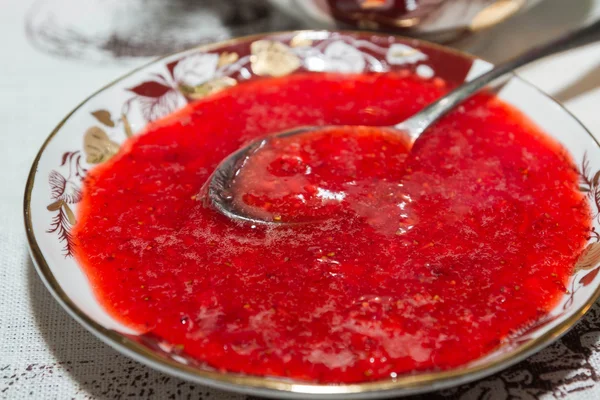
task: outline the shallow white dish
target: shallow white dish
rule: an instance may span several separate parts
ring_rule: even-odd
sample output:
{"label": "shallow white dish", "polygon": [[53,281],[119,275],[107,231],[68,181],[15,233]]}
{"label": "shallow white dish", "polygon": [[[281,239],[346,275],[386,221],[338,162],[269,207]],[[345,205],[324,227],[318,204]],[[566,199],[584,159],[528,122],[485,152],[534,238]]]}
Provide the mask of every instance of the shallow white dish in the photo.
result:
{"label": "shallow white dish", "polygon": [[[304,70],[349,72],[382,71],[397,68],[410,68],[428,80],[438,76],[448,81],[461,82],[490,68],[490,64],[450,49],[411,39],[378,34],[317,31],[303,31],[260,35],[236,39],[182,52],[160,59],[130,73],[93,94],[68,115],[49,136],[35,160],[27,183],[24,202],[25,225],[32,256],[40,276],[52,294],[71,316],[102,340],[121,352],[156,369],[195,382],[227,390],[259,395],[294,398],[380,398],[426,392],[472,381],[512,365],[560,337],[588,310],[600,294],[600,236],[594,233],[568,285],[569,291],[547,317],[510,338],[493,353],[458,368],[441,372],[427,372],[400,376],[394,379],[358,384],[328,385],[310,384],[277,378],[225,373],[190,365],[186,359],[169,352],[169,346],[145,335],[138,335],[109,316],[96,299],[89,283],[72,255],[74,245],[69,233],[75,219],[81,184],[87,169],[110,158],[128,137],[143,129],[147,122],[161,117],[218,88],[259,75],[285,75]],[[516,76],[498,92],[500,97],[515,106],[562,144],[571,153],[580,169],[583,190],[588,192],[594,215],[594,230],[599,231],[600,184],[600,147],[588,131],[564,108],[542,92]]]}

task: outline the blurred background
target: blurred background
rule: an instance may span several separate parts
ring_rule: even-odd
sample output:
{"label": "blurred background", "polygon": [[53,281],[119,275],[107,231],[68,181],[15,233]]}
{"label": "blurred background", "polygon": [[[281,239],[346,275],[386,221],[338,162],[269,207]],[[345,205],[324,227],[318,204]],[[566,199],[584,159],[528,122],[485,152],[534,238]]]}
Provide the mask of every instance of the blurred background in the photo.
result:
{"label": "blurred background", "polygon": [[[380,31],[412,36],[445,44],[473,53],[493,62],[501,61],[555,35],[600,17],[600,0],[297,0],[48,0],[26,1],[4,0],[4,17],[10,25],[23,24],[27,43],[9,43],[11,49],[23,51],[23,46],[52,57],[70,60],[72,65],[102,65],[120,72],[155,57],[205,43],[258,32],[303,29],[356,29]],[[600,60],[587,49],[581,49],[543,62],[544,67],[530,66],[525,70],[525,77],[542,86],[564,102],[600,86]],[[585,53],[590,55],[577,60],[579,73],[560,79],[547,79],[572,63],[572,58]]]}
{"label": "blurred background", "polygon": [[492,54],[485,39],[495,36],[489,29],[496,27],[495,34],[502,33],[502,47],[510,52],[520,50],[514,46],[519,42],[526,45],[532,38],[528,37],[526,41],[513,39],[537,32],[544,37],[577,25],[596,14],[597,3],[592,0],[310,0],[95,0],[39,0],[32,3],[26,14],[25,27],[29,42],[39,50],[58,56],[92,61],[121,60],[158,56],[212,41],[264,31],[303,29],[355,29],[381,31],[412,36],[451,45],[462,49]]}

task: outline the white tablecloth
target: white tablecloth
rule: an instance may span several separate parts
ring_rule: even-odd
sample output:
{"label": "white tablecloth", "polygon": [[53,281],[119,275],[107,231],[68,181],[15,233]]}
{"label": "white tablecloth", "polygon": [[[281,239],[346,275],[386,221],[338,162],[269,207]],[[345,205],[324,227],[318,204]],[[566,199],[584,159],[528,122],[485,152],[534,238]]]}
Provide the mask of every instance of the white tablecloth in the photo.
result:
{"label": "white tablecloth", "polygon": [[[0,398],[67,399],[182,398],[242,399],[246,396],[223,393],[176,379],[154,371],[117,353],[92,336],[69,317],[52,298],[36,275],[28,255],[23,227],[22,200],[26,177],[35,154],[50,131],[75,105],[93,91],[147,59],[142,57],[114,58],[122,54],[149,55],[172,43],[154,40],[144,45],[143,38],[153,33],[146,31],[134,37],[130,34],[138,28],[120,25],[115,35],[109,30],[120,21],[117,17],[137,12],[135,1],[91,0],[65,1],[0,0],[0,350]],[[473,384],[424,397],[446,399],[550,399],[555,398],[600,399],[600,307],[596,306],[564,339],[509,370]],[[522,72],[523,76],[557,97],[600,138],[600,43],[531,65]],[[483,35],[473,47],[482,56],[492,61],[498,61],[564,30],[600,17],[600,0],[548,0],[542,4]],[[209,15],[205,23],[185,22],[190,26],[181,45],[195,42],[194,28],[224,36],[229,31]],[[256,29],[278,29],[284,26],[297,27],[279,16],[273,24],[261,22]],[[74,21],[81,31],[56,32],[56,27],[69,26],[65,21]],[[231,14],[231,24],[237,26],[247,11]],[[158,15],[139,15],[151,22]],[[155,0],[162,4],[177,3],[173,0]],[[99,3],[111,5],[112,9],[98,8]],[[158,11],[164,17],[169,10]]]}

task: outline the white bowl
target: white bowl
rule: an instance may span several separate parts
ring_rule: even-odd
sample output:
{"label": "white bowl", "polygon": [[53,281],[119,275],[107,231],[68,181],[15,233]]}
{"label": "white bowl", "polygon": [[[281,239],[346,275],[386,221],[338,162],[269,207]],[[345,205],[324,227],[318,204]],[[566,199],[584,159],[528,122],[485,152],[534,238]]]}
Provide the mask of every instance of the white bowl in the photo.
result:
{"label": "white bowl", "polygon": [[[426,372],[400,376],[395,379],[356,384],[328,385],[311,384],[273,377],[261,377],[219,372],[191,365],[186,359],[170,353],[168,345],[146,335],[140,335],[111,318],[98,302],[84,273],[71,254],[73,246],[69,234],[79,202],[78,189],[87,168],[110,157],[127,137],[141,130],[147,122],[174,111],[218,83],[251,79],[256,75],[280,75],[302,70],[356,72],[408,68],[427,78],[438,76],[448,81],[463,82],[490,68],[489,63],[447,48],[412,39],[378,34],[317,31],[303,31],[260,35],[236,39],[178,53],[150,63],[107,85],[80,104],[51,133],[34,161],[27,183],[24,202],[25,224],[31,253],[39,275],[55,298],[74,318],[99,338],[124,354],[161,371],[201,384],[243,393],[292,398],[377,398],[411,394],[440,389],[474,380],[512,365],[557,339],[584,315],[600,294],[600,245],[598,235],[593,235],[568,285],[569,291],[543,320],[513,336],[492,353],[457,368],[440,372]],[[533,86],[515,76],[498,94],[501,98],[515,106],[563,145],[572,155],[581,172],[583,185],[590,197],[594,214],[593,227],[599,232],[600,187],[598,181],[600,166],[600,147],[588,131],[562,106]],[[229,78],[217,78],[217,69]],[[195,95],[189,94],[192,87],[196,88]],[[276,58],[276,63],[264,62]]]}

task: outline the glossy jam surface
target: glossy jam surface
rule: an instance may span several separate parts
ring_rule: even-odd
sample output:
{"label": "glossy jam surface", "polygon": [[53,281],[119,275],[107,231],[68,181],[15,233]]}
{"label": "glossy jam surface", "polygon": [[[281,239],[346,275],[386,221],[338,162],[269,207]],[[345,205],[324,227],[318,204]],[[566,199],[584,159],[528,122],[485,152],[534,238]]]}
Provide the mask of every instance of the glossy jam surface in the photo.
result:
{"label": "glossy jam surface", "polygon": [[234,179],[231,192],[235,208],[246,215],[268,221],[283,222],[314,222],[330,220],[333,214],[339,219],[344,215],[352,219],[360,218],[372,224],[377,220],[385,221],[393,231],[398,225],[398,205],[408,200],[401,178],[405,174],[403,165],[408,155],[407,136],[389,129],[347,126],[343,127],[329,127],[291,137],[279,138],[268,141],[248,157]]}
{"label": "glossy jam surface", "polygon": [[407,152],[404,140],[383,129],[343,127],[271,142],[246,164],[235,184],[235,199],[241,206],[275,219],[310,223],[270,227],[235,224],[205,206],[199,193],[219,161],[256,137],[304,125],[390,125],[406,118],[448,90],[440,80],[424,80],[404,72],[374,75],[305,74],[248,82],[200,101],[156,124],[127,144],[119,155],[90,171],[74,232],[78,247],[78,257],[104,306],[121,322],[171,343],[177,352],[221,370],[326,383],[357,382],[389,378],[416,371],[436,371],[458,366],[492,351],[508,337],[545,314],[565,291],[565,285],[590,231],[588,202],[577,190],[578,175],[567,154],[516,111],[490,95],[479,95],[442,120]]}

